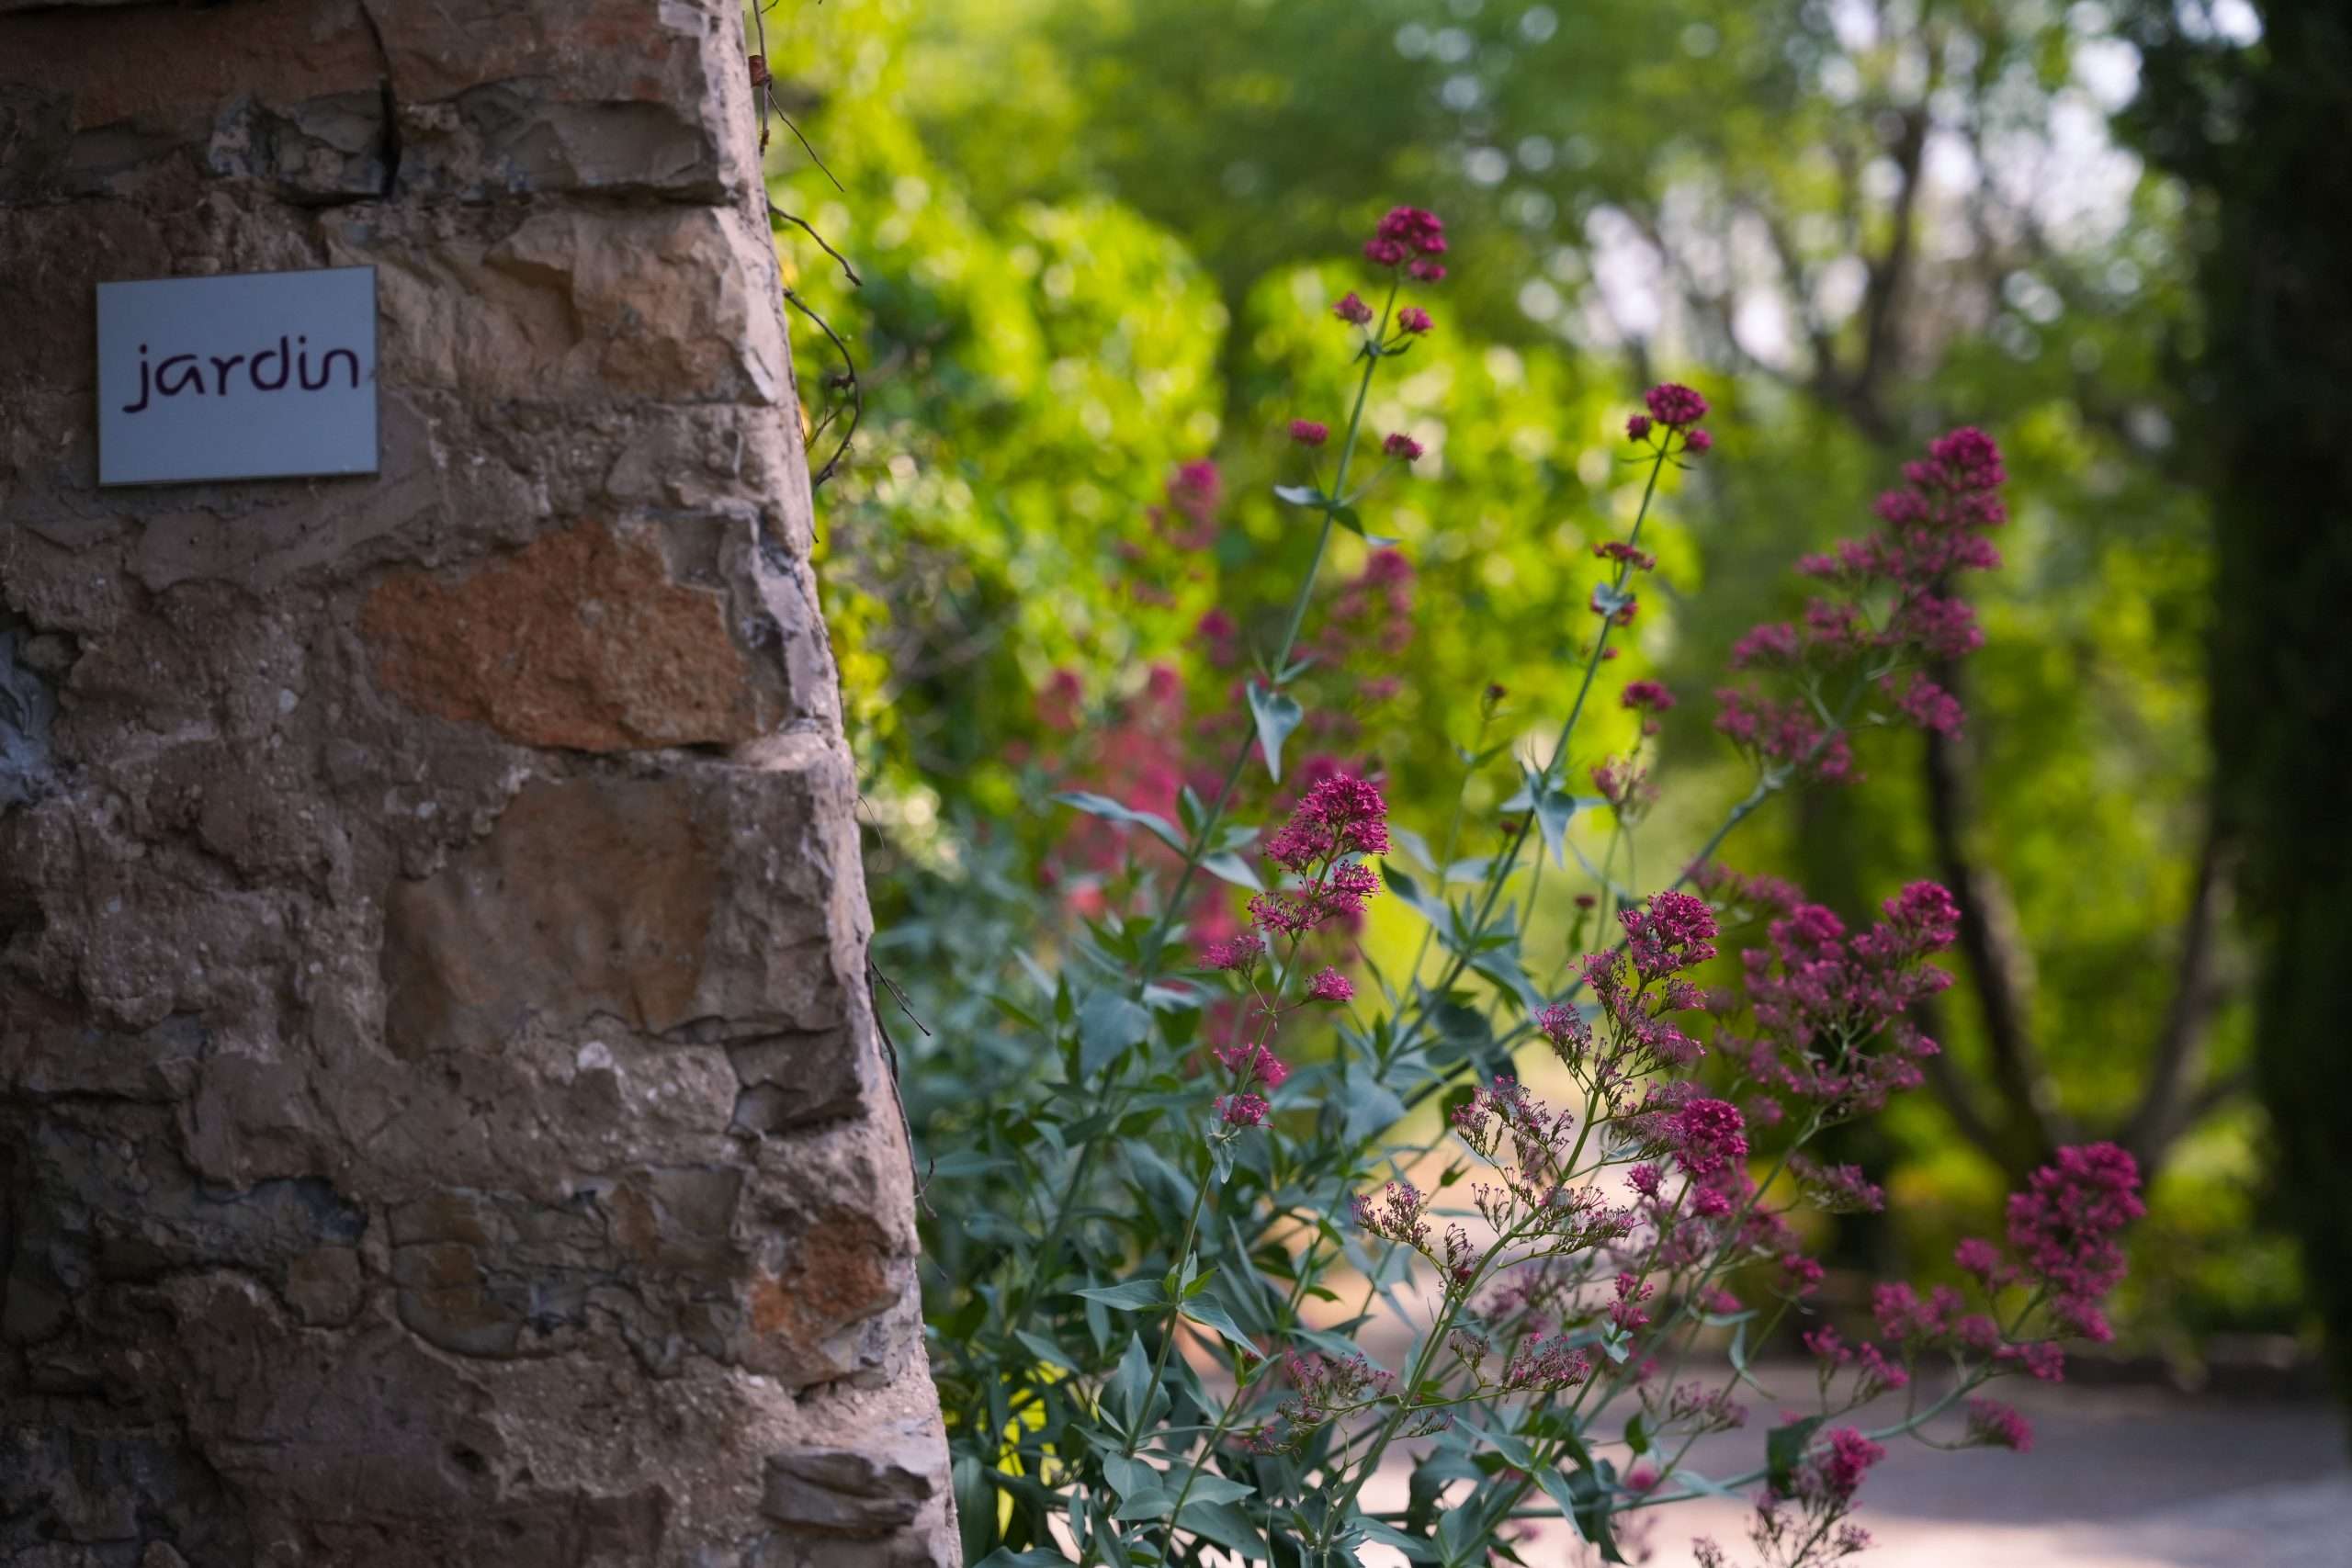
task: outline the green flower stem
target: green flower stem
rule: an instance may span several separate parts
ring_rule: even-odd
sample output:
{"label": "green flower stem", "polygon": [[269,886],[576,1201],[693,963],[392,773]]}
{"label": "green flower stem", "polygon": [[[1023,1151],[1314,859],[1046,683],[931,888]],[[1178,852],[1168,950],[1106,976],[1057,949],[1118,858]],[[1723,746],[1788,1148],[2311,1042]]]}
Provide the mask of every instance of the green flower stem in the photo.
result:
{"label": "green flower stem", "polygon": [[1336,1499],[1329,1504],[1313,1548],[1318,1559],[1328,1566],[1332,1540],[1357,1495],[1368,1481],[1407,1416],[1415,1413],[1414,1395],[1421,1385],[1461,1309],[1483,1281],[1490,1266],[1522,1233],[1516,1224],[1499,1235],[1480,1258],[1469,1280],[1446,1293],[1444,1305],[1415,1359],[1396,1406],[1378,1428],[1374,1442]]}
{"label": "green flower stem", "polygon": [[[1181,912],[1183,901],[1258,740],[1253,728],[1245,736],[1221,785],[1190,845],[1177,884],[1143,944],[1147,967],[1156,963],[1168,931]],[[1384,355],[1374,346],[1384,340],[1401,280],[1392,280],[1377,333],[1365,349],[1365,360],[1329,493],[1335,507],[1344,490],[1358,441],[1369,389]],[[1335,522],[1333,507],[1326,507],[1312,556],[1288,615],[1284,634],[1271,664],[1272,679],[1279,679],[1294,654]]]}
{"label": "green flower stem", "polygon": [[[1190,840],[1177,884],[1143,943],[1145,968],[1137,976],[1137,992],[1148,984],[1170,930],[1176,919],[1258,739],[1253,733],[1246,735],[1200,828]],[[1058,1255],[1069,1220],[1093,1167],[1102,1138],[1099,1133],[1082,1141],[1037,1255],[1032,1290],[1024,1293],[1009,1320],[1008,1337],[1026,1326],[1036,1298],[1035,1289]],[[1334,524],[1332,513],[1326,509],[1307,570],[1301,580],[1289,614],[1284,636],[1272,662],[1274,670],[1285,669],[1295,648]],[[1368,345],[1331,492],[1341,493],[1359,437],[1369,389],[1383,355]],[[1401,280],[1391,285],[1374,344],[1385,339]]]}
{"label": "green flower stem", "polygon": [[[1182,1329],[1182,1287],[1180,1283],[1177,1302],[1172,1302],[1145,1393],[1143,1410],[1136,1413],[1135,1428],[1125,1434],[1125,1454],[1131,1458],[1141,1441],[1144,1416],[1149,1409],[1152,1394],[1159,1389],[1170,1353]],[[1214,1171],[1214,1162],[1202,1175],[1173,1266],[1181,1280],[1184,1260],[1189,1258]]]}

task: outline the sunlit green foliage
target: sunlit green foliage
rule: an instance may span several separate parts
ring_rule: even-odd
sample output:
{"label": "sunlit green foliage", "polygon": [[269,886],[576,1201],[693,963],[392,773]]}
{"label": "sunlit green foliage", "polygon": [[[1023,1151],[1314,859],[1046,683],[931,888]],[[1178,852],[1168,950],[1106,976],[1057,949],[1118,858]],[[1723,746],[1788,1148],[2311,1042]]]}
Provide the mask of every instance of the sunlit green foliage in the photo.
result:
{"label": "sunlit green foliage", "polygon": [[[804,233],[778,229],[789,279],[851,341],[867,404],[853,460],[820,496],[820,572],[867,791],[881,960],[935,1030],[910,1086],[917,1124],[1022,1059],[981,994],[1023,942],[1053,942],[1059,903],[1036,890],[1036,856],[1052,833],[1035,698],[1056,669],[1074,669],[1097,704],[1134,692],[1157,660],[1211,687],[1192,625],[1215,602],[1250,626],[1310,540],[1268,487],[1299,476],[1286,421],[1343,417],[1326,310],[1368,217],[1399,199],[1439,207],[1456,238],[1453,276],[1427,298],[1440,326],[1370,423],[1422,438],[1433,457],[1387,497],[1424,608],[1402,690],[1364,720],[1402,820],[1435,832],[1451,793],[1451,735],[1433,694],[1498,682],[1528,745],[1552,729],[1561,658],[1584,632],[1592,522],[1633,504],[1611,427],[1645,378],[1679,375],[1718,401],[1716,459],[1687,480],[1635,643],[1683,697],[1667,731],[1667,765],[1709,778],[1642,845],[1643,867],[1673,870],[1696,824],[1746,784],[1707,725],[1724,649],[1748,625],[1800,607],[1790,556],[1860,530],[1891,457],[1947,423],[1982,423],[2008,452],[2018,513],[1979,599],[1988,645],[1971,663],[1966,853],[2006,886],[2028,966],[2023,1007],[2064,1118],[2104,1131],[2132,1110],[2168,1011],[2205,816],[2202,651],[2210,570],[2204,504],[2176,470],[2184,362],[2196,345],[2183,196],[2109,143],[2104,119],[2131,92],[2132,61],[2096,7],[1976,3],[1913,9],[1713,0],[1533,6],[1509,1],[829,0],[772,26],[782,96],[844,191],[779,130],[774,197],[849,255],[865,281],[854,290]],[[2186,1321],[2284,1322],[2275,1247],[2245,1240],[2260,1119],[2239,1109],[2190,1133],[2156,1193],[2175,1287],[2143,1298]],[[1864,748],[1871,791],[1776,810],[1747,829],[1732,862],[1794,874],[1849,910],[1937,866],[1912,736]],[[1919,1249],[1981,1218],[2002,1174],[1924,1094],[1889,1119]],[[1214,454],[1227,483],[1226,537],[1140,604],[1124,557],[1177,461]],[[1992,1121],[1976,990],[1963,977],[1939,1023]],[[2204,1070],[2222,1075],[2246,1049],[2224,940]],[[797,333],[804,400],[821,413],[830,348]],[[1502,767],[1471,795],[1473,847],[1514,784]],[[1353,570],[1363,547],[1347,538],[1329,572]],[[1675,603],[1705,583],[1706,619]]]}

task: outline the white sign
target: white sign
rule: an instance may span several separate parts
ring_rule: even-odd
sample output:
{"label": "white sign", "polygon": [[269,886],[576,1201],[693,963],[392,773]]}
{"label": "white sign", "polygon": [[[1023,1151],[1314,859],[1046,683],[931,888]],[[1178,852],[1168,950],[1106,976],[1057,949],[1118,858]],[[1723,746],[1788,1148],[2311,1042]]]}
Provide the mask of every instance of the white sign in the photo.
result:
{"label": "white sign", "polygon": [[379,468],[375,268],[358,267],[98,284],[96,293],[99,483],[115,485],[232,479],[376,473]]}

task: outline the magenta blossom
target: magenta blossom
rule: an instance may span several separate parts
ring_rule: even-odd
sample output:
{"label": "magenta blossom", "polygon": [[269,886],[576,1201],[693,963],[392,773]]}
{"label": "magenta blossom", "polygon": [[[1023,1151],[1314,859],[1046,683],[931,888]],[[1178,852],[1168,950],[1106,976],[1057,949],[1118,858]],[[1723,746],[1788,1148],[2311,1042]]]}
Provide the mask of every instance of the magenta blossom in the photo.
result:
{"label": "magenta blossom", "polygon": [[1247,1043],[1216,1048],[1213,1054],[1223,1067],[1235,1077],[1238,1086],[1244,1087],[1261,1082],[1267,1089],[1278,1089],[1287,1078],[1291,1069],[1262,1044]]}
{"label": "magenta blossom", "polygon": [[1289,431],[1290,438],[1299,445],[1312,448],[1322,446],[1328,439],[1329,432],[1326,423],[1300,418],[1290,423]]}
{"label": "magenta blossom", "polygon": [[1212,942],[1204,948],[1200,960],[1204,968],[1221,971],[1242,971],[1250,968],[1266,950],[1262,939],[1254,933],[1246,932],[1232,938]]}
{"label": "magenta blossom", "polygon": [[1365,254],[1380,265],[1396,265],[1409,256],[1432,257],[1446,253],[1442,220],[1425,209],[1401,206],[1393,209],[1379,220],[1374,238],[1365,244]]}
{"label": "magenta blossom", "polygon": [[1354,292],[1350,290],[1333,308],[1333,312],[1339,319],[1351,324],[1361,325],[1369,323],[1373,318],[1372,309]]}
{"label": "magenta blossom", "polygon": [[1225,1124],[1239,1127],[1255,1127],[1262,1124],[1271,1108],[1269,1102],[1262,1097],[1250,1093],[1241,1093],[1219,1098],[1215,1103],[1215,1107]]}
{"label": "magenta blossom", "polygon": [[1384,440],[1384,450],[1389,457],[1399,457],[1409,465],[1424,455],[1425,449],[1421,444],[1404,433],[1391,433]]}
{"label": "magenta blossom", "polygon": [[1433,322],[1427,311],[1419,307],[1407,306],[1397,311],[1396,321],[1400,331],[1409,335],[1421,335],[1432,331]]}
{"label": "magenta blossom", "polygon": [[1709,404],[1702,395],[1684,385],[1677,383],[1664,383],[1651,389],[1645,396],[1645,405],[1658,423],[1672,429],[1695,425],[1709,412]]}
{"label": "magenta blossom", "polygon": [[1354,994],[1351,981],[1333,968],[1326,967],[1316,976],[1308,985],[1307,995],[1311,999],[1334,1003],[1346,1003]]}
{"label": "magenta blossom", "polygon": [[1671,709],[1677,705],[1672,692],[1661,683],[1652,680],[1640,680],[1629,682],[1621,694],[1621,705],[1623,708],[1649,713],[1661,713]]}
{"label": "magenta blossom", "polygon": [[1973,1443],[2007,1448],[2020,1453],[2031,1452],[2034,1436],[2027,1419],[2013,1408],[1992,1400],[1978,1397],[1969,1399],[1966,1404],[1969,1440]]}
{"label": "magenta blossom", "polygon": [[1289,821],[1265,844],[1266,854],[1294,873],[1305,874],[1314,864],[1348,854],[1384,855],[1389,852],[1386,805],[1377,785],[1350,774],[1335,773],[1318,781],[1301,800]]}

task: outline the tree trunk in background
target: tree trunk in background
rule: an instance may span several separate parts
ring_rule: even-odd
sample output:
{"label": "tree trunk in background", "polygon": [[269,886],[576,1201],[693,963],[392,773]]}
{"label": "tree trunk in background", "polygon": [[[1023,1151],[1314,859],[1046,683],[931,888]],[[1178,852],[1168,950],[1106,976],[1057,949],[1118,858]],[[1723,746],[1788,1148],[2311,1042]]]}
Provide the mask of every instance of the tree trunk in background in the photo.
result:
{"label": "tree trunk in background", "polygon": [[2345,127],[2352,110],[2352,19],[2339,0],[2269,0],[2258,51],[2224,53],[2174,34],[2174,8],[2151,6],[2142,24],[2148,63],[2138,130],[2152,155],[2204,188],[2217,220],[2200,281],[2209,316],[2204,433],[2212,449],[2218,570],[2212,724],[2223,802],[2245,850],[2244,907],[2265,947],[2257,1003],[2258,1081],[2276,1130],[2279,1205],[2300,1238],[2313,1300],[2326,1325],[2339,1393],[2352,1404],[2352,1032],[2345,1000],[2352,951],[2352,283],[2345,238],[2352,207],[2352,162],[2345,156]]}
{"label": "tree trunk in background", "polygon": [[[865,984],[865,908],[837,687],[807,558],[812,521],[738,7],[719,0],[528,0],[495,7],[417,0],[243,0],[200,8],[0,4],[0,1560],[61,1568],[624,1563],[821,1568],[953,1562],[945,1456],[918,1320],[910,1163]],[[378,267],[383,467],[375,478],[96,489],[93,280],[360,265]]]}

